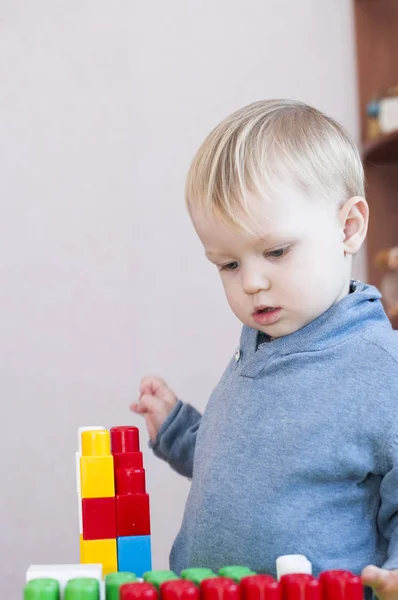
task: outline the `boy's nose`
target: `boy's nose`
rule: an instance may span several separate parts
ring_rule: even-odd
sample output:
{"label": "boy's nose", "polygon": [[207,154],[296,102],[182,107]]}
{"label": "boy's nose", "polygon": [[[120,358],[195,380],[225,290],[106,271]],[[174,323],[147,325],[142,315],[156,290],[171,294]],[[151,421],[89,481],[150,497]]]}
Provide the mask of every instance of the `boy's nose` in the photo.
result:
{"label": "boy's nose", "polygon": [[242,287],[243,291],[247,294],[254,294],[262,290],[270,290],[271,284],[269,278],[263,273],[255,271],[251,271],[242,274]]}

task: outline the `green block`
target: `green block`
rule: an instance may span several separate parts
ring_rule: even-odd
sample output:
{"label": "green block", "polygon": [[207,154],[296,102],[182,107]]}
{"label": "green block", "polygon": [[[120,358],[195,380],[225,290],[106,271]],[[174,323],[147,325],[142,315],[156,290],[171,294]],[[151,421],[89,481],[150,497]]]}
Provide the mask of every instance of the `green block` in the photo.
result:
{"label": "green block", "polygon": [[154,571],[148,571],[143,574],[143,578],[145,582],[150,583],[158,589],[163,582],[173,580],[178,580],[179,578],[173,571],[169,570],[156,570]]}
{"label": "green block", "polygon": [[60,594],[60,588],[59,583],[57,580],[49,578],[38,578],[30,581],[25,585],[24,590],[24,600],[59,600]]}
{"label": "green block", "polygon": [[74,578],[70,579],[66,585],[64,593],[63,600],[99,600],[99,584],[98,580],[91,578]]}
{"label": "green block", "polygon": [[119,572],[111,573],[105,576],[105,580],[106,600],[119,600],[119,592],[120,586],[126,583],[135,582],[138,580],[135,574],[131,572],[125,572],[121,571]]}
{"label": "green block", "polygon": [[212,570],[208,568],[189,568],[181,571],[181,576],[183,579],[191,581],[195,584],[199,586],[202,581],[208,579],[213,578],[218,576]]}
{"label": "green block", "polygon": [[251,575],[256,575],[256,573],[248,567],[242,566],[227,566],[219,569],[219,575],[223,577],[227,577],[234,580],[238,584],[242,578]]}

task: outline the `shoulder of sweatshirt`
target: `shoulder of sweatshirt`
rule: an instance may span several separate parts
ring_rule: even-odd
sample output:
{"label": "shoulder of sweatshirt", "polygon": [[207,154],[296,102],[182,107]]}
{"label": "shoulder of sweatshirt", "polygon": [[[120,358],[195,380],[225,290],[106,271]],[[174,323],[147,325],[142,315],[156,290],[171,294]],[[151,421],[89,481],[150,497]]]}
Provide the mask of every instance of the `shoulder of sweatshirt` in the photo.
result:
{"label": "shoulder of sweatshirt", "polygon": [[380,361],[383,361],[392,368],[394,372],[390,374],[393,375],[398,379],[398,330],[393,330],[389,324],[381,327],[371,327],[361,332],[360,337],[365,345],[368,352]]}
{"label": "shoulder of sweatshirt", "polygon": [[392,329],[389,322],[382,325],[366,328],[351,339],[350,352],[344,357],[349,363],[354,387],[358,395],[357,400],[362,408],[362,413],[366,420],[373,424],[383,443],[386,461],[392,445],[398,443],[398,331]]}
{"label": "shoulder of sweatshirt", "polygon": [[356,336],[349,356],[351,367],[358,389],[363,398],[367,397],[370,411],[377,409],[382,419],[392,422],[398,430],[398,331],[393,330],[388,323],[388,326],[380,327],[372,327],[362,332]]}

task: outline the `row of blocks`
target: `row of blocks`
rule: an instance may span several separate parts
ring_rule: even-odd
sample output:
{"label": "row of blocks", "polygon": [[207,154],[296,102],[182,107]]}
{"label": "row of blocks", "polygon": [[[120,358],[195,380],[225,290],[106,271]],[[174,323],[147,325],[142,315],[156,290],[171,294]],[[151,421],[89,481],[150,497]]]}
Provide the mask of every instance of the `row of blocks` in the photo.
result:
{"label": "row of blocks", "polygon": [[102,427],[84,427],[79,429],[79,450],[76,455],[78,499],[79,504],[80,558],[81,563],[101,563],[105,574],[121,569],[140,573],[151,569],[150,518],[149,496],[146,492],[145,471],[143,467],[143,459],[139,444],[139,430],[135,427],[114,427],[109,431]]}
{"label": "row of blocks", "polygon": [[233,566],[221,569],[217,574],[206,568],[187,569],[181,573],[181,579],[171,571],[152,571],[144,573],[143,581],[138,581],[135,573],[119,572],[106,575],[104,583],[95,578],[75,578],[62,583],[53,578],[43,578],[27,577],[28,582],[24,591],[24,600],[60,600],[61,596],[66,600],[363,600],[363,588],[360,577],[344,570],[323,571],[318,579],[307,573],[285,574],[278,581],[268,575],[256,574],[247,567]]}

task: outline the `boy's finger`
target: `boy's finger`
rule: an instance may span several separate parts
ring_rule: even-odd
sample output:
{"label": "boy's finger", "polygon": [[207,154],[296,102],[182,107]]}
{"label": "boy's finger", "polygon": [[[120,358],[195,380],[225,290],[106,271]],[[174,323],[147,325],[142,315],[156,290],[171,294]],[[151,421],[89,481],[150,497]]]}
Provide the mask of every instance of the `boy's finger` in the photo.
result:
{"label": "boy's finger", "polygon": [[138,414],[145,414],[146,411],[143,408],[140,404],[141,403],[132,403],[130,406],[130,410]]}
{"label": "boy's finger", "polygon": [[155,412],[160,409],[163,409],[164,404],[162,400],[150,394],[143,394],[140,398],[139,402],[141,415],[145,412]]}
{"label": "boy's finger", "polygon": [[373,565],[369,565],[363,569],[361,576],[363,584],[371,587],[376,590],[381,588],[385,586],[388,582],[390,571],[386,569],[382,569],[377,567]]}
{"label": "boy's finger", "polygon": [[153,385],[157,386],[162,385],[167,387],[167,385],[163,378],[153,375],[145,375],[141,380],[141,385]]}
{"label": "boy's finger", "polygon": [[160,389],[168,387],[165,381],[159,377],[151,376],[147,376],[141,380],[140,389],[141,394],[150,394],[155,395]]}

